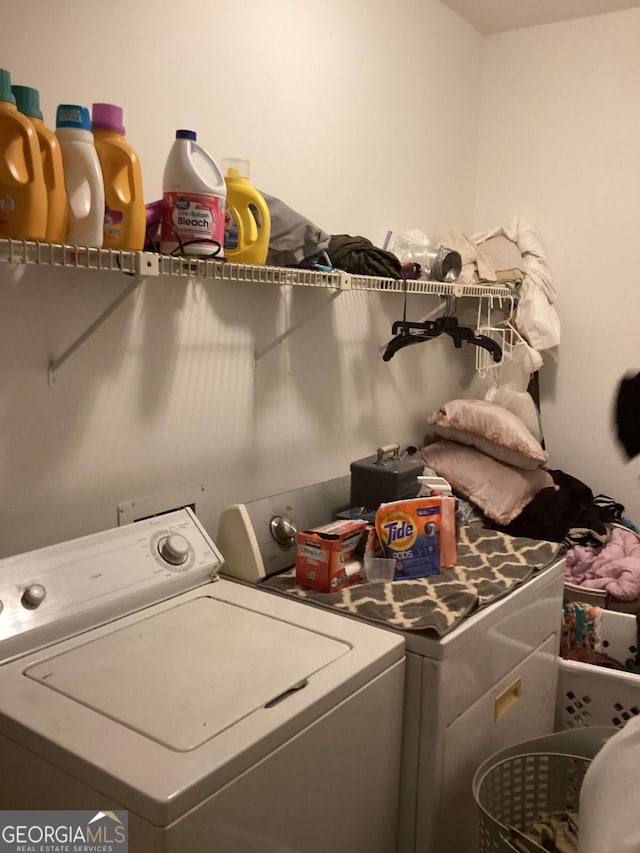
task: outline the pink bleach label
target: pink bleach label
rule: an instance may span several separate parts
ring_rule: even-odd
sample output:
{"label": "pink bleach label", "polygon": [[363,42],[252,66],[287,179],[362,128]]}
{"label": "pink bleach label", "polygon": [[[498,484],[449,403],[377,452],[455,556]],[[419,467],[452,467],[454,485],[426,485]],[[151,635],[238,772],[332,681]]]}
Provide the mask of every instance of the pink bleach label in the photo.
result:
{"label": "pink bleach label", "polygon": [[161,241],[185,244],[192,241],[217,241],[222,249],[224,245],[225,217],[225,205],[223,196],[173,192],[166,192],[164,196],[164,209],[161,233]]}

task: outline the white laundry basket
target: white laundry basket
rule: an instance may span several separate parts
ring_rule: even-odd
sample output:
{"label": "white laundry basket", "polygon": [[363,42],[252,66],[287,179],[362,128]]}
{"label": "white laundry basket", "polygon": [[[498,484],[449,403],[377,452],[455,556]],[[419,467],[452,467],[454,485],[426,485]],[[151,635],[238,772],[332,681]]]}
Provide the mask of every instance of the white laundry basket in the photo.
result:
{"label": "white laundry basket", "polygon": [[[561,659],[559,661],[555,727],[557,731],[594,726],[613,726],[621,729],[628,720],[640,714],[640,674],[609,669],[604,667]],[[603,610],[598,631],[598,640],[594,650],[605,653],[623,664],[629,659],[635,659],[637,636],[635,615]]]}

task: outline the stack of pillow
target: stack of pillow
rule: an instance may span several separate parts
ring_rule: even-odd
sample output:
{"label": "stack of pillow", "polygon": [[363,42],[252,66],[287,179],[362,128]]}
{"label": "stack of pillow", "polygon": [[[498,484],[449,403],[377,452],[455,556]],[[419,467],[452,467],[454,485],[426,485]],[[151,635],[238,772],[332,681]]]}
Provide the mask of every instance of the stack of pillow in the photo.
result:
{"label": "stack of pillow", "polygon": [[546,469],[548,454],[519,417],[501,406],[489,401],[456,399],[447,403],[432,413],[428,419],[431,429],[420,454],[426,465],[438,475],[449,481],[454,491],[474,504],[489,518],[501,525],[507,525],[522,512],[525,507],[542,488],[555,487],[553,479]]}

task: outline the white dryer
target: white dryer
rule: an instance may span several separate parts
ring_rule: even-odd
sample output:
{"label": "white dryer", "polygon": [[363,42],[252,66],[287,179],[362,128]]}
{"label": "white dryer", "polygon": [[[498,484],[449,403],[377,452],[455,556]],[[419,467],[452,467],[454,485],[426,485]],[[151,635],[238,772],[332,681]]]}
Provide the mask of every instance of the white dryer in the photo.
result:
{"label": "white dryer", "polygon": [[[476,807],[472,795],[472,775],[483,760],[500,749],[553,731],[564,568],[560,559],[505,596],[468,617],[442,638],[426,632],[404,631],[407,661],[398,843],[398,853],[475,853],[478,835]],[[295,563],[295,531],[331,520],[337,512],[348,507],[350,478],[346,476],[226,509],[220,519],[217,541],[226,561],[222,571],[242,581],[269,588],[270,579]],[[320,595],[313,599],[288,595],[302,607],[318,609]],[[355,611],[337,610],[346,621],[362,620]],[[273,594],[285,595],[279,587]]]}
{"label": "white dryer", "polygon": [[0,809],[128,810],[130,853],[271,853],[390,853],[395,849],[404,675],[403,638],[216,577],[221,563],[219,552],[191,511],[186,509],[0,561]]}

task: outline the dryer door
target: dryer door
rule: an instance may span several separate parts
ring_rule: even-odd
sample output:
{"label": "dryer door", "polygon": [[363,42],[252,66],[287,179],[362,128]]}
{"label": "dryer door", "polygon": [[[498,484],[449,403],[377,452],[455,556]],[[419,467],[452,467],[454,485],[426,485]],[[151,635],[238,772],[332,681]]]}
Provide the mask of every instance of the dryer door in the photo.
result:
{"label": "dryer door", "polygon": [[454,853],[463,853],[474,848],[477,841],[477,815],[472,793],[472,780],[476,769],[484,760],[497,751],[517,743],[550,733],[553,729],[557,670],[557,638],[554,633],[520,664],[497,683],[446,728],[443,775],[436,849]]}

